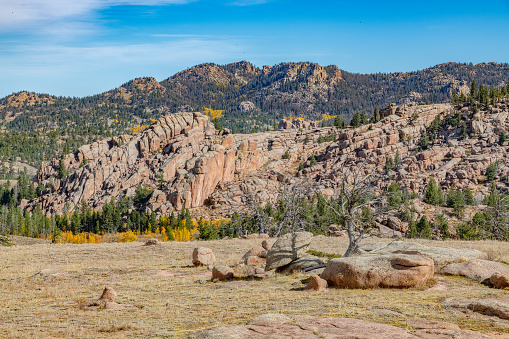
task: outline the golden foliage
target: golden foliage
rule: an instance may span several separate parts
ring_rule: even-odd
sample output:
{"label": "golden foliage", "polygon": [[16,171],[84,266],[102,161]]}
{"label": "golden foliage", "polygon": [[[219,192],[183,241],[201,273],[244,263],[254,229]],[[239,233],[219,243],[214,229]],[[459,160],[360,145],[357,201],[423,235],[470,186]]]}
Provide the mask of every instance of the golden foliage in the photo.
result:
{"label": "golden foliage", "polygon": [[203,107],[203,110],[204,114],[208,116],[212,119],[221,118],[223,115],[224,110],[216,110],[212,109],[209,105],[209,107]]}
{"label": "golden foliage", "polygon": [[94,243],[98,243],[100,240],[100,236],[96,234],[86,233],[80,233],[75,235],[70,231],[63,231],[59,236],[55,237],[55,242],[58,243],[70,243],[77,244]]}

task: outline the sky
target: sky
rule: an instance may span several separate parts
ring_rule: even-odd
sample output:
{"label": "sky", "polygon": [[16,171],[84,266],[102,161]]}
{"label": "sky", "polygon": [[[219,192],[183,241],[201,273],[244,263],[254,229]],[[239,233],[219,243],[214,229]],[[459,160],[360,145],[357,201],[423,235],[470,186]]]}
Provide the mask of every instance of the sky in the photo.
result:
{"label": "sky", "polygon": [[211,0],[0,0],[0,98],[22,90],[55,95],[81,97],[100,93],[115,88],[136,77],[152,76],[161,81],[182,70],[204,62],[220,64],[246,60],[258,67],[285,62],[312,61],[324,66],[333,64],[346,71],[360,73],[415,71],[446,62],[509,62],[509,0],[493,0],[485,3],[477,1],[389,1]]}

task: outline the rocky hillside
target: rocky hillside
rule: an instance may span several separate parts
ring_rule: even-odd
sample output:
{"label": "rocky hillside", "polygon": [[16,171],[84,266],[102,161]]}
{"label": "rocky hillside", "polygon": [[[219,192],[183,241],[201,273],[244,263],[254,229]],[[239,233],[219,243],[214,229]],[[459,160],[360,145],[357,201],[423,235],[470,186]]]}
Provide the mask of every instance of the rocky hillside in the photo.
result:
{"label": "rocky hillside", "polygon": [[[8,131],[32,132],[36,130],[53,130],[56,126],[81,130],[92,127],[109,129],[118,134],[125,133],[126,129],[170,113],[186,111],[204,111],[205,106],[222,112],[222,124],[230,129],[250,131],[254,128],[259,130],[272,125],[284,116],[299,116],[312,120],[321,120],[322,114],[343,115],[348,122],[356,109],[371,115],[376,104],[381,108],[391,103],[427,102],[432,103],[450,102],[452,88],[467,94],[472,79],[489,86],[498,87],[506,85],[509,78],[509,65],[493,63],[470,64],[448,63],[413,72],[399,73],[355,74],[342,70],[333,65],[324,67],[314,63],[282,63],[260,69],[247,62],[243,61],[226,65],[202,64],[180,72],[159,83],[153,78],[140,78],[130,81],[116,89],[98,95],[82,98],[55,97],[22,92],[0,99],[0,117]],[[89,117],[86,122],[79,118],[85,114]]]}
{"label": "rocky hillside", "polygon": [[[62,211],[66,202],[72,207],[84,201],[94,208],[99,208],[112,197],[133,196],[138,185],[154,190],[142,207],[164,214],[184,208],[201,209],[201,215],[226,215],[243,208],[248,200],[261,202],[274,201],[283,184],[302,180],[314,182],[323,193],[332,196],[337,188],[340,167],[343,163],[354,164],[370,158],[369,167],[382,166],[394,161],[397,152],[401,160],[386,172],[379,185],[382,190],[395,180],[410,192],[422,194],[428,181],[433,176],[446,192],[451,187],[470,187],[477,200],[481,200],[491,186],[484,178],[487,166],[498,161],[498,173],[495,179],[500,188],[506,190],[508,166],[505,160],[509,148],[506,143],[499,144],[500,131],[509,129],[507,118],[509,111],[508,102],[504,99],[493,107],[474,113],[468,105],[453,106],[449,104],[405,106],[390,106],[381,111],[383,117],[379,122],[352,129],[338,130],[334,127],[315,128],[298,119],[281,121],[281,130],[250,134],[230,134],[228,130],[216,131],[208,117],[200,113],[180,113],[162,117],[143,132],[135,136],[124,135],[83,146],[62,160],[71,175],[62,180],[58,179],[59,159],[44,164],[36,179],[38,183],[52,188],[31,205],[40,204],[45,211],[52,213]],[[317,163],[310,160],[313,155]],[[434,134],[434,139],[427,141]]]}

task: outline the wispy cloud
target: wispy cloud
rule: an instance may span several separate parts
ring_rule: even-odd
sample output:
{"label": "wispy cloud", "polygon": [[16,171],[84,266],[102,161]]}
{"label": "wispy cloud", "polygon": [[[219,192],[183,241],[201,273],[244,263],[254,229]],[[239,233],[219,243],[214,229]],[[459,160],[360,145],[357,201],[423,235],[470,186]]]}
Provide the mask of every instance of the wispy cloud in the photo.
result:
{"label": "wispy cloud", "polygon": [[245,47],[240,41],[233,39],[207,39],[190,37],[185,39],[171,40],[155,43],[129,44],[98,44],[94,46],[78,46],[51,45],[43,43],[4,46],[4,53],[0,53],[0,63],[6,66],[0,68],[0,78],[6,80],[0,84],[0,98],[15,91],[25,90],[62,95],[81,96],[99,93],[116,87],[128,80],[142,76],[153,76],[161,80],[181,70],[199,63],[210,62],[224,63],[242,59]]}
{"label": "wispy cloud", "polygon": [[135,5],[152,6],[185,4],[194,1],[194,0],[106,0],[26,0],[3,0],[1,5],[2,9],[0,12],[0,31],[10,31],[26,27],[32,27],[40,25],[42,23],[49,23],[61,20],[76,20],[80,21],[85,20],[92,15],[98,10],[114,6],[125,5]]}

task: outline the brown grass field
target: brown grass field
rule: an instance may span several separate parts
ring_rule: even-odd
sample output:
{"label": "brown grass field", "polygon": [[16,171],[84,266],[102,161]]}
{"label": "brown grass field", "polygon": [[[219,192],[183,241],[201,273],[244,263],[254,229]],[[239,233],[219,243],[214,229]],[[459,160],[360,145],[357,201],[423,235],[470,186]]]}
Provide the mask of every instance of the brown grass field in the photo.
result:
{"label": "brown grass field", "polygon": [[[207,268],[194,268],[190,262],[194,247],[205,246],[214,250],[218,263],[233,266],[239,262],[243,254],[262,240],[230,240],[184,243],[170,242],[144,247],[142,242],[86,244],[51,244],[19,237],[13,240],[19,245],[0,248],[0,338],[86,338],[109,337],[116,338],[185,337],[197,330],[206,329],[225,324],[242,324],[263,313],[305,314],[327,317],[351,317],[408,328],[407,319],[416,317],[457,323],[462,329],[482,331],[496,338],[508,338],[509,322],[492,317],[461,313],[446,309],[440,304],[443,299],[450,296],[475,297],[508,297],[509,291],[493,289],[461,277],[436,276],[434,283],[425,288],[404,290],[387,289],[365,290],[330,289],[322,293],[303,290],[305,274],[277,275],[265,280],[238,279],[228,282],[211,282]],[[492,258],[509,262],[509,244],[499,242],[421,241],[427,245],[472,248],[483,250]],[[84,300],[97,299],[106,285],[110,286],[118,293],[118,303],[133,305],[121,310],[110,310],[87,307]],[[311,249],[328,253],[342,254],[347,246],[347,239],[318,236],[313,239]],[[236,268],[237,274],[242,275],[242,268]],[[389,240],[369,239],[364,242]]]}

